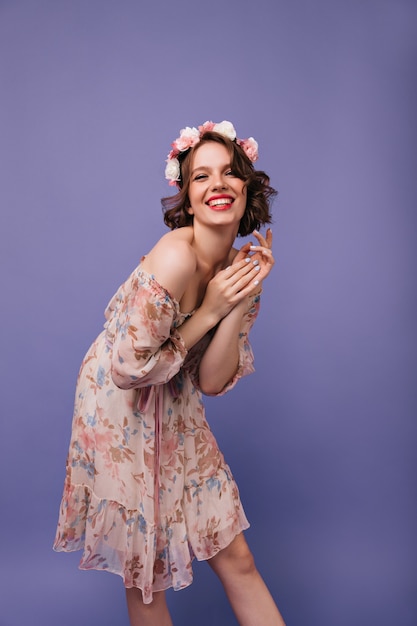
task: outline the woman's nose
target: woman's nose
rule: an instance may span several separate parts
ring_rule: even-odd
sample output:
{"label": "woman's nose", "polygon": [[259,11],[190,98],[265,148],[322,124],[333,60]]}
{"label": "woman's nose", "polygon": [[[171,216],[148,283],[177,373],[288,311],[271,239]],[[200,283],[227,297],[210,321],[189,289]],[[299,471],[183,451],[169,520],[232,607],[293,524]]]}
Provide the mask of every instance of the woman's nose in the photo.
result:
{"label": "woman's nose", "polygon": [[223,176],[224,175],[218,174],[213,179],[213,189],[223,189],[227,188],[227,182]]}

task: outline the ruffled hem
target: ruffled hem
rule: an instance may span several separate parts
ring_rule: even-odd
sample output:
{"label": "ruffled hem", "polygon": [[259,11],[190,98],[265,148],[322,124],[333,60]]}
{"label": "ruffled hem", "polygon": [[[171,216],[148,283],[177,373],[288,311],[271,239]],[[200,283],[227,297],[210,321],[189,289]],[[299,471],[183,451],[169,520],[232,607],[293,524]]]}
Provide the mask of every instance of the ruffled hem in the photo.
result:
{"label": "ruffled hem", "polygon": [[69,551],[83,550],[79,568],[85,570],[93,569],[107,571],[121,576],[126,588],[135,587],[141,589],[144,602],[150,603],[154,592],[168,589],[181,590],[193,582],[192,559],[207,560],[229,545],[234,538],[249,526],[240,501],[236,485],[226,469],[225,474],[231,489],[225,488],[225,480],[214,477],[197,486],[186,489],[182,508],[169,515],[164,515],[157,527],[152,523],[147,522],[140,510],[129,510],[116,501],[101,499],[86,485],[68,485],[62,501],[57,533],[53,549],[57,551]]}

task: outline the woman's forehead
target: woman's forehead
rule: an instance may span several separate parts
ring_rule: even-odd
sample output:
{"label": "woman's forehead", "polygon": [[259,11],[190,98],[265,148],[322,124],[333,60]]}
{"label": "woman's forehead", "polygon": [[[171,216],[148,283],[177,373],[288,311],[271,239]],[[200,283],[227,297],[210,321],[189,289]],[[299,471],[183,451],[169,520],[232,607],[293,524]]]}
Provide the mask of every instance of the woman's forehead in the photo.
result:
{"label": "woman's forehead", "polygon": [[231,161],[230,153],[224,145],[216,142],[207,142],[198,147],[193,154],[192,169],[205,166],[222,165],[228,165]]}

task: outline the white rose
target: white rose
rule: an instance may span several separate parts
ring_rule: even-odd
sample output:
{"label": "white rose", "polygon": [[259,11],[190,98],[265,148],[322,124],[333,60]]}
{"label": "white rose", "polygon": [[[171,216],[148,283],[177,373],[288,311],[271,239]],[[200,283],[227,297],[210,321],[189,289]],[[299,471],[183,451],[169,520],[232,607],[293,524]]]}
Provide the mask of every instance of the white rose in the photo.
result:
{"label": "white rose", "polygon": [[168,180],[172,181],[176,181],[180,180],[180,167],[178,159],[175,158],[167,160],[167,164],[165,170],[165,178]]}
{"label": "white rose", "polygon": [[236,139],[236,132],[232,123],[228,121],[223,121],[220,123],[218,123],[214,125],[213,131],[214,131],[228,138],[233,141]]}

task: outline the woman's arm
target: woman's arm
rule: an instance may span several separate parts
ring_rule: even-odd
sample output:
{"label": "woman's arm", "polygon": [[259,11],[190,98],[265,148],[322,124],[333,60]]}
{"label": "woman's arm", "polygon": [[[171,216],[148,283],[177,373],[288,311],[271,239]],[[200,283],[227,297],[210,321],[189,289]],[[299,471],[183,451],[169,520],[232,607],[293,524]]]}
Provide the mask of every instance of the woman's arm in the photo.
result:
{"label": "woman's arm", "polygon": [[221,326],[220,335],[232,346],[233,342],[231,338],[238,334],[243,316],[247,308],[247,300],[249,295],[255,287],[254,283],[259,271],[254,264],[241,260],[217,274],[208,284],[202,304],[188,320],[178,328],[180,334],[188,350],[194,345],[210,330],[219,324],[215,334],[216,336]]}
{"label": "woman's arm", "polygon": [[249,250],[253,250],[255,254],[251,257],[251,262],[257,261],[259,269],[255,285],[251,283],[250,296],[242,299],[220,322],[213,337],[202,358],[199,370],[199,384],[202,391],[208,395],[212,395],[220,393],[236,374],[239,366],[240,351],[243,333],[247,342],[246,335],[254,321],[254,316],[249,315],[249,319],[245,319],[255,300],[259,300],[255,295],[260,293],[262,280],[268,275],[274,264],[271,248],[272,244],[272,233],[269,228],[265,238],[258,233],[253,233],[259,242],[259,246],[251,246],[247,243],[236,256],[235,260],[238,264],[242,254],[245,258]]}
{"label": "woman's arm", "polygon": [[238,368],[239,362],[239,347],[240,333],[244,314],[247,312],[247,302],[243,301],[232,309],[232,311],[221,320],[210,343],[207,348],[202,358],[199,369],[199,385],[203,393],[207,395],[214,395],[220,393],[227,383],[232,380]]}
{"label": "woman's arm", "polygon": [[114,384],[123,389],[139,388],[153,384],[162,384],[174,377],[181,367],[187,354],[187,350],[173,323],[177,310],[177,305],[166,290],[151,276],[138,270],[134,271],[118,293],[116,303],[106,326],[106,343],[111,353],[111,374]]}
{"label": "woman's arm", "polygon": [[[254,282],[259,272],[256,265],[246,262],[247,253],[237,255],[234,263],[226,269],[222,270],[208,283],[203,301],[194,314],[179,327],[178,331],[187,350],[194,346],[203,336],[229,314],[234,307],[246,299],[254,287]],[[183,240],[178,240],[174,243],[163,237],[148,256],[143,264],[144,268],[155,276],[156,280],[168,290],[179,303],[190,280],[196,269],[196,260],[195,253],[190,244]],[[241,323],[235,318],[233,326],[237,326]],[[232,317],[236,318],[237,311]],[[249,249],[246,244],[245,250]]]}
{"label": "woman's arm", "polygon": [[[208,284],[203,302],[191,317],[179,327],[170,331],[174,306],[170,299],[165,302],[163,295],[161,303],[146,301],[146,293],[133,294],[124,312],[124,319],[119,321],[120,330],[115,338],[112,365],[114,382],[123,389],[164,383],[175,374],[181,366],[187,351],[212,329],[218,326],[207,352],[203,357],[203,390],[207,393],[215,393],[222,390],[236,372],[239,362],[239,339],[244,316],[248,309],[248,296],[259,290],[258,282],[269,273],[272,257],[255,265],[246,261],[248,245],[244,245],[231,266],[219,272]],[[179,302],[194,271],[196,262],[194,252],[186,242],[180,241],[176,246],[168,246],[163,250],[156,246],[142,265],[144,270],[155,277],[157,284],[161,285]],[[259,246],[257,256],[261,258]]]}

